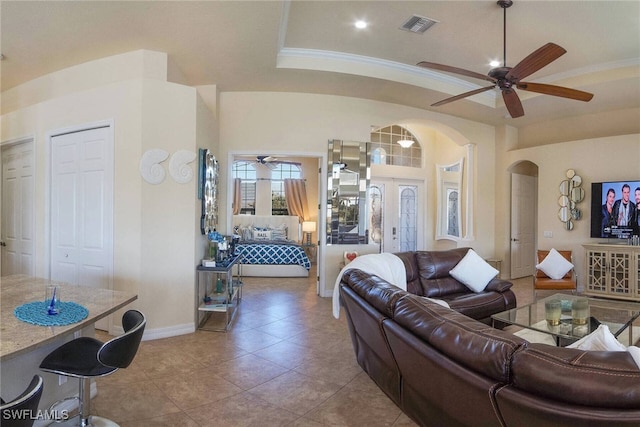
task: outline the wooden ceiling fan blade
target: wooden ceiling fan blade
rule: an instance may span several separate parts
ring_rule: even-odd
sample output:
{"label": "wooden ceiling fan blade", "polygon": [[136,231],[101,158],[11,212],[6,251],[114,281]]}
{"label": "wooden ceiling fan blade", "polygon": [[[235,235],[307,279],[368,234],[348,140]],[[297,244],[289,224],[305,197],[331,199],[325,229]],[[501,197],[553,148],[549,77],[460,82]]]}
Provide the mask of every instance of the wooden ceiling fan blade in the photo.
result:
{"label": "wooden ceiling fan blade", "polygon": [[461,99],[481,93],[495,88],[495,85],[493,85],[471,91],[442,100],[431,105],[432,107],[436,107]]}
{"label": "wooden ceiling fan blade", "polygon": [[566,53],[565,49],[553,43],[547,43],[547,44],[536,50],[521,61],[506,74],[505,77],[508,81],[516,82],[530,75],[544,67]]}
{"label": "wooden ceiling fan blade", "polygon": [[459,68],[446,65],[423,61],[416,64],[419,66],[425,68],[448,72],[452,73],[480,79],[489,81],[493,82],[497,81],[494,78],[475,72]]}
{"label": "wooden ceiling fan blade", "polygon": [[504,102],[507,109],[511,117],[514,118],[524,116],[524,110],[521,102],[517,94],[514,90],[510,89],[503,89],[502,92]]}
{"label": "wooden ceiling fan blade", "polygon": [[564,87],[552,85],[523,82],[517,83],[517,88],[533,92],[577,100],[587,102],[593,98],[593,94],[586,92]]}

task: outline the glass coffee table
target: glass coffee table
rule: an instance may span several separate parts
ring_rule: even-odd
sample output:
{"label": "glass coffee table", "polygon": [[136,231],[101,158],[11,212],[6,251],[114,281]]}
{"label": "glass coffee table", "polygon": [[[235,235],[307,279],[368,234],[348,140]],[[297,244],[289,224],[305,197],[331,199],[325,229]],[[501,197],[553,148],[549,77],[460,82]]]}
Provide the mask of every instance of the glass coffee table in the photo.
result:
{"label": "glass coffee table", "polygon": [[[533,331],[551,335],[558,346],[567,346],[593,331],[601,324],[607,325],[616,338],[626,345],[635,344],[633,334],[634,330],[633,324],[640,315],[640,303],[623,301],[618,301],[564,294],[556,294],[537,301],[531,304],[495,314],[491,316],[494,328],[497,324],[515,325]],[[574,300],[587,298],[589,309],[589,316],[586,324],[577,325],[572,322],[571,305]],[[550,326],[546,320],[545,311],[545,301],[560,300],[561,304],[561,313],[559,325]],[[628,330],[628,341],[622,334]],[[638,334],[639,325],[634,329]]]}

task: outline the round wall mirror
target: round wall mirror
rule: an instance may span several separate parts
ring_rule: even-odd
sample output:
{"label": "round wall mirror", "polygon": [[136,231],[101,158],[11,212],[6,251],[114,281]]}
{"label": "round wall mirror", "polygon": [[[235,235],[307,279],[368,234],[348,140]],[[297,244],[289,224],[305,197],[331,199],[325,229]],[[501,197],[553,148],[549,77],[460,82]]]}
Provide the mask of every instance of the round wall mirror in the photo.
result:
{"label": "round wall mirror", "polygon": [[573,202],[578,203],[582,201],[584,199],[585,193],[584,189],[580,187],[575,187],[571,189],[571,192],[570,197]]}
{"label": "round wall mirror", "polygon": [[574,169],[568,169],[566,173],[567,180],[562,180],[559,187],[560,195],[558,202],[560,209],[558,213],[559,220],[564,223],[567,230],[573,230],[573,221],[581,219],[582,215],[580,210],[577,208],[577,204],[585,199],[585,190],[581,187],[582,179],[579,175],[577,175]]}
{"label": "round wall mirror", "polygon": [[565,206],[566,207],[561,207],[558,212],[558,216],[560,220],[560,221],[565,222],[569,221],[570,217],[570,212],[569,208]]}

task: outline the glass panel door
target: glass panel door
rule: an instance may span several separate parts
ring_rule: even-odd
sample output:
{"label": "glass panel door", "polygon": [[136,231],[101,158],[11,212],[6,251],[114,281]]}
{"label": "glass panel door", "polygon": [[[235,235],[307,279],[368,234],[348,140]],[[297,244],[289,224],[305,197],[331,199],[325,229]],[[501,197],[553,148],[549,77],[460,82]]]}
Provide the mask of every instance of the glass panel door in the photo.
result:
{"label": "glass panel door", "polygon": [[370,243],[380,245],[380,252],[390,252],[413,251],[423,247],[424,222],[419,219],[425,217],[420,213],[424,211],[423,203],[420,196],[423,183],[416,181],[391,179],[387,180],[379,180],[372,180],[368,194],[368,208],[369,217]]}
{"label": "glass panel door", "polygon": [[417,186],[413,185],[412,186],[400,185],[398,187],[399,208],[398,219],[399,230],[398,237],[399,250],[402,252],[407,251],[415,251],[417,248],[417,203],[418,199],[417,190]]}

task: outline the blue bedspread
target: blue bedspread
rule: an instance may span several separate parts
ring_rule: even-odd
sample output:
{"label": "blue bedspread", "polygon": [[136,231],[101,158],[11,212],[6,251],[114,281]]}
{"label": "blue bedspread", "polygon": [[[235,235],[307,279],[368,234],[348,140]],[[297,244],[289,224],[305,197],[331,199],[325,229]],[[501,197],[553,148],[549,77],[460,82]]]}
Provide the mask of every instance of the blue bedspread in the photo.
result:
{"label": "blue bedspread", "polygon": [[296,264],[301,266],[308,270],[310,269],[311,265],[310,261],[303,249],[299,244],[290,242],[260,241],[246,241],[236,244],[236,252],[242,254],[242,264],[252,264],[285,265]]}

